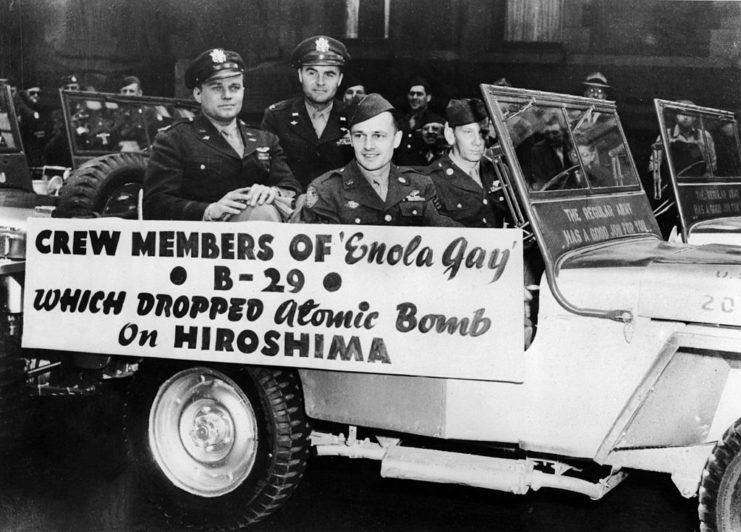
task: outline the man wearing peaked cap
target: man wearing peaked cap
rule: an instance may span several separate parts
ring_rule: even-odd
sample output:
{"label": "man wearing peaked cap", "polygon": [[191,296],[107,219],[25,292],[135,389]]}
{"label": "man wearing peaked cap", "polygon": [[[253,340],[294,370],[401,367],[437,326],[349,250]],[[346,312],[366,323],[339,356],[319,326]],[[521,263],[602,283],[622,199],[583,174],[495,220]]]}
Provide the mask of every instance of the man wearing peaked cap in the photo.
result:
{"label": "man wearing peaked cap", "polygon": [[483,102],[475,98],[450,100],[446,110],[447,121],[444,130],[444,135],[451,147],[446,155],[426,168],[425,173],[430,176],[437,190],[441,205],[441,212],[464,225],[471,227],[502,227],[507,215],[507,211],[502,185],[495,172],[492,162],[484,157],[489,137],[490,121]]}
{"label": "man wearing peaked cap", "polygon": [[144,178],[144,213],[146,218],[218,221],[230,219],[271,219],[277,221],[289,214],[291,200],[300,187],[287,165],[283,151],[276,136],[271,133],[249,127],[237,118],[242,106],[244,91],[244,63],[238,53],[218,48],[204,51],[190,63],[185,74],[185,83],[202,109],[195,119],[178,121],[156,136]]}
{"label": "man wearing peaked cap", "polygon": [[338,88],[343,78],[343,70],[350,57],[344,44],[330,36],[318,35],[304,40],[296,46],[291,57],[292,64],[297,70],[297,75],[303,95],[273,104],[266,109],[262,121],[262,127],[278,136],[287,156],[288,163],[297,178],[305,188],[313,178],[327,171],[345,165],[352,157],[345,112],[345,104],[336,99]]}
{"label": "man wearing peaked cap", "polygon": [[343,167],[326,173],[313,181],[307,189],[306,201],[301,213],[301,220],[312,223],[339,223],[346,224],[418,226],[422,225],[455,226],[460,225],[439,213],[435,189],[430,179],[409,168],[400,168],[391,163],[394,150],[400,144],[402,134],[395,119],[393,106],[379,94],[373,93],[362,98],[350,112],[348,118],[355,160]]}

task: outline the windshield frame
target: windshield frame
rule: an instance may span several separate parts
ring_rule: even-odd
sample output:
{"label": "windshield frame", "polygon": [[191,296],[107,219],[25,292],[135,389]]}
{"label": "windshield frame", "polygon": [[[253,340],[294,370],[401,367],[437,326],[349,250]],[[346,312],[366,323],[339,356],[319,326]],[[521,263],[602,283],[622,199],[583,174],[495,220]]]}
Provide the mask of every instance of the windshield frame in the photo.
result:
{"label": "windshield frame", "polygon": [[[126,106],[137,107],[141,109],[160,107],[166,107],[168,111],[177,110],[178,114],[195,116],[200,109],[198,103],[193,100],[189,100],[150,96],[126,96],[112,93],[59,90],[68,144],[74,169],[87,161],[104,155],[126,151],[138,153],[146,153],[153,142],[156,132],[180,118],[176,117],[159,127],[149,132],[147,127],[143,130],[144,142],[138,144],[137,149],[116,149],[112,146],[108,149],[95,148],[85,149],[76,141],[77,135],[75,123],[75,106],[82,102],[99,102],[101,108],[108,107],[112,113],[116,111],[113,107],[121,108]],[[145,121],[146,125],[151,125]]]}

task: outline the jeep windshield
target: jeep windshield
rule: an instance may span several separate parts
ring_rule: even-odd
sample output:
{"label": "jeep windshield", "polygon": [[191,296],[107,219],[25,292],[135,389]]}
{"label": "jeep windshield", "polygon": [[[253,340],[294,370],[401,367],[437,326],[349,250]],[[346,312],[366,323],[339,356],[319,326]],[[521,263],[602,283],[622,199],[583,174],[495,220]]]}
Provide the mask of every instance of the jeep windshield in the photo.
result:
{"label": "jeep windshield", "polygon": [[148,149],[158,131],[168,126],[178,119],[187,119],[193,117],[198,107],[194,101],[157,97],[137,96],[123,96],[116,94],[60,91],[74,169],[87,160],[106,154],[120,152],[142,152]]}
{"label": "jeep windshield", "polygon": [[504,160],[507,164],[511,187],[517,194],[542,250],[548,259],[554,261],[567,251],[601,242],[643,235],[660,235],[648,201],[644,193],[622,130],[613,102],[588,98],[505,87],[483,85],[482,89],[499,138]]}
{"label": "jeep windshield", "polygon": [[675,102],[657,99],[654,102],[660,128],[661,149],[655,157],[665,159],[678,211],[684,239],[688,241],[691,232],[741,233],[740,221],[741,213],[741,150],[736,119],[732,112],[697,106],[687,102]]}
{"label": "jeep windshield", "polygon": [[494,159],[504,180],[517,225],[532,231],[542,257],[549,286],[563,307],[580,314],[618,319],[625,314],[618,309],[604,310],[577,308],[563,297],[556,282],[559,271],[574,251],[598,246],[614,248],[614,260],[603,261],[605,267],[625,260],[626,246],[610,245],[648,239],[660,244],[660,232],[646,195],[643,190],[613,102],[588,98],[482,84],[481,89],[494,124],[500,149]]}

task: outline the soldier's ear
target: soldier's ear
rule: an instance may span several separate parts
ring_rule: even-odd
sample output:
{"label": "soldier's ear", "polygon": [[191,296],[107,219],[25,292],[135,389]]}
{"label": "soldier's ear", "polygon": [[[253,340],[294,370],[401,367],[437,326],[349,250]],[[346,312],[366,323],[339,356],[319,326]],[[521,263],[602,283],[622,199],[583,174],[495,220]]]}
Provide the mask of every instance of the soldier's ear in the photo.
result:
{"label": "soldier's ear", "polygon": [[454,133],[453,128],[450,127],[448,122],[446,122],[444,128],[444,136],[447,143],[451,146],[455,144],[455,137]]}
{"label": "soldier's ear", "polygon": [[393,145],[394,149],[398,148],[401,143],[403,136],[403,131],[397,129],[395,134],[394,135],[394,141]]}
{"label": "soldier's ear", "polygon": [[197,86],[193,88],[193,96],[195,100],[199,103],[201,103],[201,94],[202,92],[200,86]]}
{"label": "soldier's ear", "polygon": [[431,100],[432,96],[431,94],[427,94],[426,98],[426,102],[429,104]]}

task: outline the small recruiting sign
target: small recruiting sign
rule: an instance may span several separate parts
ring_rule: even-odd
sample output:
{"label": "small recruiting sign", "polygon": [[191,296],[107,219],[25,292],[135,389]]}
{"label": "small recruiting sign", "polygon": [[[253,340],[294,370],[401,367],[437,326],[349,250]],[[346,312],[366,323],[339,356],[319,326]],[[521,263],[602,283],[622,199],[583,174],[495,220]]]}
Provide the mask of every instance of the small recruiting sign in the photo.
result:
{"label": "small recruiting sign", "polygon": [[466,229],[273,224],[265,222],[237,223],[33,219],[29,221],[23,343],[25,347],[149,357],[157,357],[364,372],[492,380],[521,380],[523,344],[523,268],[520,230]]}

